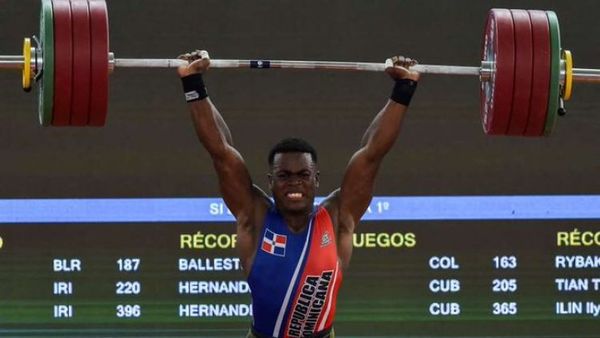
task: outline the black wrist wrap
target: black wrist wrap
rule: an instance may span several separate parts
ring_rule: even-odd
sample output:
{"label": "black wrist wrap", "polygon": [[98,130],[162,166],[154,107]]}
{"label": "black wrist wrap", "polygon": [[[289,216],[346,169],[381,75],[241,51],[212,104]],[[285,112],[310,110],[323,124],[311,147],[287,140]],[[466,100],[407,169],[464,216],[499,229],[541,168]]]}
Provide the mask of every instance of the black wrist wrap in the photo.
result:
{"label": "black wrist wrap", "polygon": [[202,74],[196,73],[181,78],[182,83],[186,101],[189,102],[197,101],[205,99],[208,95],[206,88],[203,81]]}
{"label": "black wrist wrap", "polygon": [[390,99],[402,105],[409,106],[410,102],[415,91],[417,87],[417,81],[409,79],[400,79],[395,81],[396,82],[391,95]]}

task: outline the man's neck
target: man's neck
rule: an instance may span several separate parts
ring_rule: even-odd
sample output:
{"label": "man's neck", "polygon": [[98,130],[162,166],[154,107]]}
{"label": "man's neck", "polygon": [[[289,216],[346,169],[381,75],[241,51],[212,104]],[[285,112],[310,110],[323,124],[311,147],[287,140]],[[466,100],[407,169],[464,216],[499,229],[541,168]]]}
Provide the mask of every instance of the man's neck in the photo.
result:
{"label": "man's neck", "polygon": [[286,223],[291,232],[297,233],[302,232],[309,224],[312,213],[310,211],[303,213],[282,213],[282,216]]}

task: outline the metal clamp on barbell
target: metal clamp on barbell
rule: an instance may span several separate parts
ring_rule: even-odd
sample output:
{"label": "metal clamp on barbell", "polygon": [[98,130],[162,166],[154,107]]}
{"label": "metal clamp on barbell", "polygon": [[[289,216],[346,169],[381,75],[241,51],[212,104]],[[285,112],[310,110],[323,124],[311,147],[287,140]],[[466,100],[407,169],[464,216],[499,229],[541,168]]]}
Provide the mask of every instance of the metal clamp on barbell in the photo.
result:
{"label": "metal clamp on barbell", "polygon": [[[475,76],[481,81],[481,115],[485,134],[496,135],[546,136],[551,134],[560,111],[564,111],[564,101],[571,99],[573,82],[600,83],[600,69],[574,69],[572,54],[561,48],[558,18],[553,11],[493,9],[488,12],[480,66],[425,65],[415,65],[414,69],[424,74]],[[108,50],[108,11],[104,0],[73,1],[42,0],[40,41],[36,47],[31,46],[31,40],[25,38],[22,56],[0,56],[0,69],[20,69],[23,74],[23,87],[27,92],[31,87],[31,79],[35,77],[38,81],[40,123],[45,126],[101,126],[105,124],[108,104],[108,76],[115,68],[175,68],[187,62],[179,59],[120,59]],[[383,72],[387,66],[383,63],[316,61],[266,60],[239,60],[213,59],[210,68],[233,69],[302,69],[336,71],[360,71]]]}

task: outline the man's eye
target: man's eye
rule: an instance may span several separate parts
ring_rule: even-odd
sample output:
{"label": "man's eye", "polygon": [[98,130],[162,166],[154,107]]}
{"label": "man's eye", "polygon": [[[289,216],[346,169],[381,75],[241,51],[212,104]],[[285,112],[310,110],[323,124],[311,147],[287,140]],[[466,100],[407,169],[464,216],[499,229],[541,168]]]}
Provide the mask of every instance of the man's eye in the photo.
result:
{"label": "man's eye", "polygon": [[277,174],[277,178],[280,179],[287,179],[288,177],[288,175],[284,173],[279,173],[281,174]]}

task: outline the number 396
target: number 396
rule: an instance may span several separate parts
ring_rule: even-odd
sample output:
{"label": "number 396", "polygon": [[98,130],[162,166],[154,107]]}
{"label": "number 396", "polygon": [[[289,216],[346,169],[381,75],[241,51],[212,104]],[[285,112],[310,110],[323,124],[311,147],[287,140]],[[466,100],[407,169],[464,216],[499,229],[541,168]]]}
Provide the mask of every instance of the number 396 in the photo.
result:
{"label": "number 396", "polygon": [[117,305],[116,308],[116,316],[120,318],[135,317],[140,317],[141,315],[141,309],[140,305],[135,304],[137,305]]}

